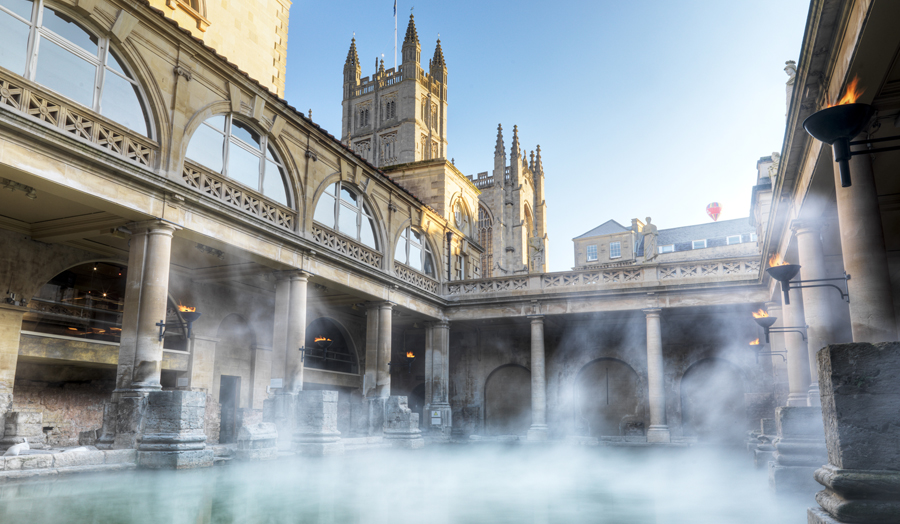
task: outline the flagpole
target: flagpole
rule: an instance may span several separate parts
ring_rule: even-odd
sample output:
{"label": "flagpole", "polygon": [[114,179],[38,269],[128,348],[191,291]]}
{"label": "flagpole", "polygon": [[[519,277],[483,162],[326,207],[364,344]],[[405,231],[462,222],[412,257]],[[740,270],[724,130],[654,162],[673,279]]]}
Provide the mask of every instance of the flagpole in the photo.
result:
{"label": "flagpole", "polygon": [[394,33],[394,66],[395,74],[398,70],[397,69],[397,4],[396,0],[395,0],[394,7],[395,30]]}

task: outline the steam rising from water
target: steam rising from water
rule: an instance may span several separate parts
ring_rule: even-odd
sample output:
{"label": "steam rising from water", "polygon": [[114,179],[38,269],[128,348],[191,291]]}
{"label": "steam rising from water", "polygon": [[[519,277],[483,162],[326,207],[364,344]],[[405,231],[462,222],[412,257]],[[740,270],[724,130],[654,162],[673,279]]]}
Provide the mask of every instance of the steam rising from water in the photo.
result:
{"label": "steam rising from water", "polygon": [[546,523],[711,524],[734,523],[800,524],[806,521],[805,510],[815,500],[777,499],[769,493],[764,470],[753,470],[747,455],[737,450],[538,447],[481,446],[430,448],[420,452],[380,451],[320,459],[294,458],[194,471],[137,472],[73,476],[50,481],[0,485],[0,522],[57,523],[61,522],[196,523],[262,523],[301,522],[380,524],[385,523]]}

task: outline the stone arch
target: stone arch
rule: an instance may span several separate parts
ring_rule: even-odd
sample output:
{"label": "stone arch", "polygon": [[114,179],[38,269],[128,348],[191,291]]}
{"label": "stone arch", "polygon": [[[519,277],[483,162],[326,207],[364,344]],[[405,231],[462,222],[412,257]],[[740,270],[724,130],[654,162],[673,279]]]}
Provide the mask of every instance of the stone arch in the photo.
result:
{"label": "stone arch", "polygon": [[692,364],[681,377],[680,386],[680,395],[683,431],[685,436],[697,437],[698,439],[733,443],[741,442],[750,426],[746,409],[744,395],[745,390],[743,373],[732,363],[722,358],[704,358]]}
{"label": "stone arch", "polygon": [[484,431],[486,435],[525,435],[531,424],[531,371],[524,367],[516,364],[508,364],[499,367],[492,371],[485,381],[484,398]]}
{"label": "stone arch", "polygon": [[595,437],[604,436],[639,436],[644,434],[643,420],[644,403],[640,377],[636,371],[624,361],[613,358],[599,358],[584,365],[577,374],[574,382],[575,398],[575,427],[584,434]]}
{"label": "stone arch", "polygon": [[341,180],[341,172],[335,172],[322,180],[313,193],[313,197],[304,215],[307,225],[307,231],[311,230],[311,224],[314,219],[315,211],[323,194],[329,186],[339,182],[350,189],[358,195],[369,209],[375,224],[374,231],[377,247],[373,250],[382,254],[384,263],[393,258],[393,253],[387,252],[388,244],[393,244],[386,228],[386,222],[379,208],[359,185],[347,180]]}
{"label": "stone arch", "polygon": [[[402,234],[408,226],[413,230],[421,234],[431,251],[435,274],[428,276],[440,282],[443,281],[441,277],[442,273],[442,261],[443,257],[440,250],[436,249],[436,245],[431,235],[418,226],[413,224],[411,218],[405,218],[394,230],[391,235],[391,243],[389,247],[389,252],[392,262],[395,258],[396,250]],[[393,273],[393,264],[389,264],[389,271]]]}
{"label": "stone arch", "polygon": [[[332,317],[323,315],[315,318],[307,324],[305,347],[307,348],[305,358],[305,366],[310,368],[356,374],[361,373],[359,352],[350,333],[340,321]],[[323,336],[330,339],[331,343],[327,346],[317,343],[315,339]],[[350,359],[342,359],[342,355],[346,355]]]}

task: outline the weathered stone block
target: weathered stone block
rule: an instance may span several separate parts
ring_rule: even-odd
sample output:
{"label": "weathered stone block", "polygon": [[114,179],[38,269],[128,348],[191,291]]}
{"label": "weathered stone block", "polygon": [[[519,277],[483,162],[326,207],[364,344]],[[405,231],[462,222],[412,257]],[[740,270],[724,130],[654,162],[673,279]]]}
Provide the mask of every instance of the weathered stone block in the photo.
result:
{"label": "weathered stone block", "polygon": [[186,469],[206,467],[211,467],[213,464],[214,454],[212,450],[203,449],[203,450],[174,451],[168,452],[156,451],[150,452],[138,451],[138,457],[137,462],[140,467],[151,469]]}
{"label": "weathered stone block", "polygon": [[296,398],[296,413],[294,433],[292,440],[293,448],[297,453],[307,455],[322,455],[343,454],[344,450],[343,445],[340,441],[340,433],[337,429],[337,413],[338,391],[331,391],[319,390],[317,391],[300,391]]}
{"label": "weathered stone block", "polygon": [[367,415],[367,436],[383,436],[385,407],[386,399],[379,397],[367,399],[368,414]]}
{"label": "weathered stone block", "polygon": [[135,463],[137,459],[137,454],[136,450],[130,449],[125,449],[121,450],[111,450],[103,451],[105,464],[116,464]]}
{"label": "weathered stone block", "polygon": [[27,455],[12,457],[6,457],[6,471],[19,470],[26,470],[51,468],[53,464],[53,456],[50,454],[36,454],[34,455]]}
{"label": "weathered stone block", "polygon": [[143,433],[138,449],[138,463],[141,467],[157,469],[164,468],[180,469],[212,466],[213,452],[206,449],[206,435],[204,431],[204,421],[206,392],[177,390],[175,391],[155,391],[148,394]]}
{"label": "weathered stone block", "polygon": [[776,411],[776,427],[778,436],[773,442],[775,449],[773,461],[769,463],[769,485],[777,493],[789,493],[813,495],[818,488],[813,476],[816,469],[827,462],[827,457],[820,409],[816,407],[778,407]]}
{"label": "weathered stone block", "polygon": [[392,396],[386,400],[384,415],[384,437],[392,446],[410,449],[419,449],[424,447],[424,443],[419,426],[419,414],[411,411],[408,407],[407,396]]}
{"label": "weathered stone block", "polygon": [[275,423],[260,423],[247,426],[242,426],[239,432],[237,439],[238,448],[236,452],[236,457],[240,460],[264,460],[276,458],[278,449],[277,444],[278,435]]}
{"label": "weathered stone block", "polygon": [[771,418],[764,418],[760,420],[760,431],[762,435],[777,435],[777,427],[776,420]]}
{"label": "weathered stone block", "polygon": [[782,438],[811,438],[824,440],[824,430],[821,410],[817,407],[780,407],[776,409],[776,431],[778,436]]}
{"label": "weathered stone block", "polygon": [[277,444],[279,449],[287,450],[291,449],[295,423],[296,413],[296,395],[288,393],[280,392],[271,398],[264,400],[263,411],[263,422],[275,423],[278,436]]}
{"label": "weathered stone block", "polygon": [[5,419],[3,437],[0,441],[0,449],[7,449],[12,446],[23,442],[27,439],[30,448],[41,449],[45,447],[46,437],[43,432],[42,427],[43,413],[38,411],[36,412],[18,411],[20,412],[8,412]]}
{"label": "weathered stone block", "polygon": [[82,450],[78,451],[68,451],[51,455],[53,458],[53,466],[58,468],[63,467],[86,466],[99,465],[104,463],[104,456],[102,451]]}

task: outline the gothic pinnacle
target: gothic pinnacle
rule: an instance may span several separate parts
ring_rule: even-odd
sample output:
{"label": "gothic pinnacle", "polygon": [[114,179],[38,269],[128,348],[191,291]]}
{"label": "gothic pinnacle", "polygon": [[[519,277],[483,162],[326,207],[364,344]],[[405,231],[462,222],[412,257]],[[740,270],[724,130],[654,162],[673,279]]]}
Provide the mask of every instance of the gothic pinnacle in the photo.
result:
{"label": "gothic pinnacle", "polygon": [[444,56],[442,51],[440,38],[438,38],[433,59],[432,58],[432,62],[433,66],[439,66],[444,67],[445,63]]}
{"label": "gothic pinnacle", "polygon": [[536,150],[535,168],[535,172],[543,176],[543,171],[541,155],[541,150],[540,145],[537,145]]}
{"label": "gothic pinnacle", "polygon": [[419,41],[414,21],[414,16],[411,14],[404,41],[404,44],[410,43],[417,44],[419,43]]}
{"label": "gothic pinnacle", "polygon": [[514,125],[513,134],[513,139],[511,147],[511,154],[510,152],[511,157],[520,157],[521,155],[519,140],[517,133],[517,125]]}
{"label": "gothic pinnacle", "polygon": [[349,50],[345,64],[358,64],[359,60],[355,43],[355,36],[351,41],[351,45]]}
{"label": "gothic pinnacle", "polygon": [[495,149],[495,157],[505,156],[505,147],[503,142],[502,129],[502,125],[498,123],[497,135],[497,139]]}
{"label": "gothic pinnacle", "polygon": [[535,166],[535,153],[533,149],[530,153],[530,158],[529,169],[534,172]]}

